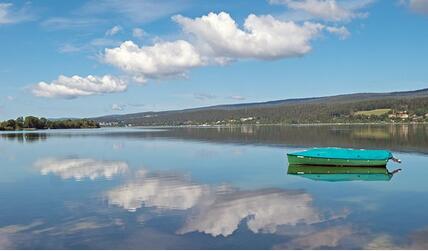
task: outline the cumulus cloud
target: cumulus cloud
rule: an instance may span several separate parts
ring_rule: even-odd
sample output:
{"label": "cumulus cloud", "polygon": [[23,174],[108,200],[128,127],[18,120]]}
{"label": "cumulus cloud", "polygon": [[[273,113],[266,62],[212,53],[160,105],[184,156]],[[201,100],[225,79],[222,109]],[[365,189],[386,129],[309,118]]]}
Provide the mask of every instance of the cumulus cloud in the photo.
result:
{"label": "cumulus cloud", "polygon": [[322,19],[324,20],[337,22],[342,21],[349,21],[356,18],[362,18],[367,17],[368,14],[365,12],[359,12],[359,10],[365,7],[370,4],[373,0],[349,0],[340,2],[335,0],[269,0],[270,3],[278,4],[282,4],[286,5],[290,9],[296,11],[300,11],[308,14],[310,17]]}
{"label": "cumulus cloud", "polygon": [[59,176],[63,179],[70,179],[81,180],[85,178],[89,178],[90,180],[94,180],[98,178],[103,178],[110,179],[114,176],[125,172],[128,170],[128,166],[125,162],[121,161],[106,161],[90,159],[81,159],[77,158],[73,159],[67,159],[45,158],[47,159],[42,159],[35,162],[34,166],[39,169],[42,175],[46,175],[50,173]]}
{"label": "cumulus cloud", "polygon": [[106,31],[105,34],[107,36],[112,36],[116,34],[122,30],[122,27],[117,25],[114,26]]}
{"label": "cumulus cloud", "polygon": [[[263,16],[249,15],[246,19],[242,29],[228,13],[222,12],[217,14],[213,13],[193,19],[177,15],[172,19],[179,24],[187,37],[183,40],[168,42],[161,41],[149,46],[139,46],[131,41],[124,42],[118,47],[105,49],[103,56],[103,61],[117,67],[131,75],[135,81],[143,83],[150,79],[154,79],[175,76],[183,76],[191,68],[213,64],[224,64],[241,59],[252,59],[271,60],[292,57],[303,56],[311,50],[310,42],[318,36],[327,26],[319,23],[306,22],[299,24],[292,21],[281,21],[269,15]],[[330,29],[331,32],[344,34],[344,28],[339,30]],[[134,30],[134,35],[140,36],[139,31]]]}
{"label": "cumulus cloud", "polygon": [[301,56],[307,53],[311,50],[310,41],[316,37],[325,26],[315,23],[305,22],[302,26],[291,21],[280,21],[269,15],[263,16],[249,15],[244,22],[244,29],[239,28],[237,24],[228,13],[222,12],[218,14],[214,13],[209,13],[208,15],[193,19],[178,15],[173,17],[174,21],[181,25],[184,32],[193,36],[201,51],[215,58],[228,58],[235,59],[244,58],[267,59],[274,59]]}
{"label": "cumulus cloud", "polygon": [[24,5],[22,8],[18,9],[14,8],[14,5],[11,3],[0,3],[0,25],[5,24],[10,24],[22,22],[27,21],[33,19],[33,17],[29,12],[29,4]]}
{"label": "cumulus cloud", "polygon": [[32,87],[32,91],[33,95],[40,97],[53,98],[65,98],[69,99],[74,98],[81,96],[86,96],[99,94],[123,92],[127,89],[127,84],[122,80],[116,77],[109,75],[107,75],[100,77],[90,75],[86,77],[81,77],[76,75],[71,77],[60,75],[57,80],[55,80],[50,83],[40,82]]}
{"label": "cumulus cloud", "polygon": [[203,185],[197,185],[192,183],[183,177],[175,175],[157,174],[159,175],[149,175],[145,170],[141,170],[135,175],[136,177],[123,186],[116,188],[107,192],[107,197],[110,204],[119,206],[130,211],[135,211],[142,206],[149,207],[154,207],[164,209],[175,209],[184,210],[194,207],[198,201],[209,192],[208,187]]}
{"label": "cumulus cloud", "polygon": [[134,80],[141,83],[146,82],[147,78],[157,78],[184,74],[189,69],[203,64],[201,57],[193,45],[186,41],[182,40],[178,40],[173,42],[160,42],[150,46],[140,47],[131,41],[127,41],[121,44],[119,47],[110,49],[105,49],[104,57],[104,61],[109,64],[113,65],[134,76]]}

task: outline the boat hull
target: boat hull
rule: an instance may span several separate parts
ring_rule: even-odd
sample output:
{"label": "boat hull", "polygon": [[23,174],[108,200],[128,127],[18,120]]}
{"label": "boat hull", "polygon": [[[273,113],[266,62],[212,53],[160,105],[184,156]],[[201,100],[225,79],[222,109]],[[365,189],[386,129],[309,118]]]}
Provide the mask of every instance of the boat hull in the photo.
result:
{"label": "boat hull", "polygon": [[385,167],[389,159],[380,160],[376,159],[354,159],[332,158],[323,158],[303,156],[299,155],[287,154],[288,158],[288,163],[291,165],[307,165],[330,166],[357,166],[380,167]]}

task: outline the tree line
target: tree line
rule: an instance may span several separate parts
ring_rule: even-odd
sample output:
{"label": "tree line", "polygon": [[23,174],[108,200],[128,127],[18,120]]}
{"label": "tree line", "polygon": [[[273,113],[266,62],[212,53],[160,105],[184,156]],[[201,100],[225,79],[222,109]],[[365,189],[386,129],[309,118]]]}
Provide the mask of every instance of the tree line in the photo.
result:
{"label": "tree line", "polygon": [[[253,105],[249,106],[241,106],[234,109],[212,108],[182,111],[164,112],[157,112],[138,115],[139,114],[122,115],[115,118],[98,118],[97,121],[104,122],[115,122],[119,124],[146,125],[146,126],[167,125],[177,126],[182,125],[209,124],[252,124],[256,123],[265,124],[294,124],[317,123],[355,123],[378,122],[396,122],[386,114],[379,116],[371,116],[355,115],[359,111],[390,108],[392,112],[406,111],[411,116],[421,116],[423,121],[428,121],[428,97],[423,97],[413,96],[411,97],[395,97],[355,100],[314,101],[315,102],[296,103],[262,106]],[[245,122],[240,119],[249,117],[254,118]],[[411,121],[411,117],[405,121]]]}
{"label": "tree line", "polygon": [[69,129],[92,128],[99,128],[100,126],[98,122],[92,120],[84,119],[76,119],[54,120],[49,120],[45,118],[40,118],[32,116],[24,117],[19,117],[16,119],[12,119],[4,121],[0,123],[0,131],[9,131],[31,129]]}

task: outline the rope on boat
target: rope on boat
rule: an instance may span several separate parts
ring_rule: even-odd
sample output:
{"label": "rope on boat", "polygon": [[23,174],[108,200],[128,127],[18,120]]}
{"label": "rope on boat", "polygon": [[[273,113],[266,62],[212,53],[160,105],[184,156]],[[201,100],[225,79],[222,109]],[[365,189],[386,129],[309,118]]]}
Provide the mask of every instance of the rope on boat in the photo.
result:
{"label": "rope on boat", "polygon": [[394,157],[391,157],[391,160],[397,163],[401,163],[403,162],[399,159]]}
{"label": "rope on boat", "polygon": [[391,172],[389,173],[393,175],[394,175],[394,174],[399,172],[403,169],[400,168],[395,170]]}

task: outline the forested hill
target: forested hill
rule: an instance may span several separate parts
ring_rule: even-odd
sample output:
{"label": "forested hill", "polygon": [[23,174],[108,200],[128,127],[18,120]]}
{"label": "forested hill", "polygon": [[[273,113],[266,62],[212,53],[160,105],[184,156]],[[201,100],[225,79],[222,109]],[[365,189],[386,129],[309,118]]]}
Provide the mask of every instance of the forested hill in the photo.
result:
{"label": "forested hill", "polygon": [[209,125],[234,124],[285,124],[308,123],[335,123],[358,122],[401,122],[410,121],[423,122],[428,121],[428,88],[414,91],[382,93],[361,93],[309,98],[280,100],[256,103],[249,103],[213,106],[189,109],[157,112],[148,112],[120,115],[113,115],[95,118],[93,119],[105,125],[198,125],[205,124]]}

